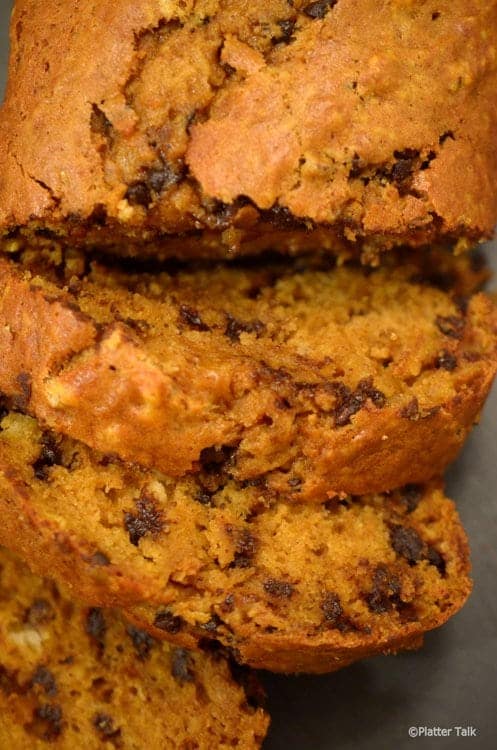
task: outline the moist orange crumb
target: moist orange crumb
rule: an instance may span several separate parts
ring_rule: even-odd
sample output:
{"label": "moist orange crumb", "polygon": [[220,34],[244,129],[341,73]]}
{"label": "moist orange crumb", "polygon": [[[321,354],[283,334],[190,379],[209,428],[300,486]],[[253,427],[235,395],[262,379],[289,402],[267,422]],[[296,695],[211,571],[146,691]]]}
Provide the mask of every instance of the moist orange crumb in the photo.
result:
{"label": "moist orange crumb", "polygon": [[253,750],[260,747],[268,727],[268,718],[260,708],[252,707],[252,696],[235,681],[225,660],[205,653],[192,653],[156,640],[146,632],[124,621],[116,612],[77,604],[53,582],[36,577],[10,552],[0,548],[0,746],[14,750],[39,750],[52,746],[65,750],[83,747],[94,750],[104,747],[133,750],[145,747],[155,750],[234,748]]}
{"label": "moist orange crumb", "polygon": [[433,250],[417,257],[392,253],[382,268],[366,269],[356,264],[323,268],[318,261],[272,262],[202,268],[178,268],[169,272],[140,273],[94,264],[89,271],[78,252],[61,257],[26,251],[23,264],[0,260],[2,287],[0,291],[0,391],[51,428],[78,439],[99,450],[177,477],[204,472],[214,465],[236,481],[257,481],[288,499],[323,502],[337,494],[383,491],[440,475],[457,454],[482,407],[497,367],[497,312],[487,297],[472,293],[485,274],[472,257],[455,258],[448,252]]}
{"label": "moist orange crumb", "polygon": [[74,594],[95,606],[123,606],[136,626],[183,647],[194,648],[211,640],[223,644],[242,663],[281,672],[330,672],[365,656],[418,646],[425,632],[442,624],[463,605],[470,588],[467,540],[452,502],[445,498],[439,484],[411,485],[384,495],[350,496],[321,505],[287,502],[257,482],[241,484],[225,477],[221,467],[214,465],[201,476],[180,481],[119,462],[72,440],[42,430],[35,420],[17,413],[6,413],[0,425],[0,542],[9,544],[40,573],[64,582]]}

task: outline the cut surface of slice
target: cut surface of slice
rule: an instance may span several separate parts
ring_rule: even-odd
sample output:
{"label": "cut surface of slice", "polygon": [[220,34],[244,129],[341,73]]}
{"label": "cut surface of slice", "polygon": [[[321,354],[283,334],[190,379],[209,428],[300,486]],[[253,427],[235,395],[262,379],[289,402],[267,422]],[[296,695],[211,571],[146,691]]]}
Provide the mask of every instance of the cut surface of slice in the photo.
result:
{"label": "cut surface of slice", "polygon": [[497,1],[447,0],[425,2],[357,0],[256,0],[246,4],[235,0],[126,0],[66,5],[58,0],[17,0],[12,18],[9,81],[0,121],[0,225],[8,244],[52,233],[66,241],[138,254],[225,257],[271,248],[294,253],[325,247],[332,253],[359,250],[367,257],[398,244],[417,246],[441,238],[467,245],[491,234],[497,218],[496,155]]}
{"label": "cut surface of slice", "polygon": [[248,705],[252,698],[232,676],[227,662],[221,656],[189,652],[154,639],[146,632],[124,622],[117,612],[86,607],[72,602],[53,582],[36,577],[10,552],[0,548],[0,746],[6,750],[40,750],[52,746],[63,750],[113,748],[120,750],[178,750],[228,748],[254,750],[260,747],[269,722],[262,709]]}
{"label": "cut surface of slice", "polygon": [[373,270],[352,264],[322,270],[307,263],[272,263],[147,273],[127,272],[96,263],[88,270],[81,255],[24,253],[22,264],[0,259],[0,391],[55,431],[86,442],[89,446],[178,478],[216,465],[237,481],[260,481],[287,498],[323,502],[335,494],[379,492],[440,475],[457,454],[482,407],[497,368],[497,309],[484,294],[470,295],[485,274],[470,257],[455,259],[447,252],[435,250],[414,260],[409,255]]}
{"label": "cut surface of slice", "polygon": [[329,672],[365,656],[415,646],[426,631],[441,625],[462,606],[470,590],[467,541],[454,507],[437,485],[411,486],[392,493],[333,500],[321,505],[281,501],[275,493],[256,483],[235,483],[215,464],[201,476],[175,481],[155,472],[141,470],[92,451],[80,443],[42,431],[32,418],[8,412],[0,424],[0,542],[7,542],[39,572],[65,582],[75,594],[95,606],[123,606],[137,626],[189,649],[213,640],[232,650],[238,661],[276,671]]}

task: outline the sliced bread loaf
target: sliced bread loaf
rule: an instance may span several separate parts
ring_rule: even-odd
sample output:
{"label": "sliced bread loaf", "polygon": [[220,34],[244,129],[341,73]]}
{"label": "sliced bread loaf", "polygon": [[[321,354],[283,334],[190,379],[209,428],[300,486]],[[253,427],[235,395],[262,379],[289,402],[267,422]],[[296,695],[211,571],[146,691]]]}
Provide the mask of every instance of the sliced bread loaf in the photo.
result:
{"label": "sliced bread loaf", "polygon": [[32,242],[49,232],[71,243],[104,246],[120,253],[221,257],[273,248],[293,253],[325,247],[332,253],[357,249],[369,256],[399,243],[417,246],[442,237],[465,246],[491,234],[497,218],[496,155],[497,7],[495,0],[439,0],[435,3],[406,0],[253,0],[249,4],[233,0],[101,0],[97,3],[16,0],[11,28],[11,56],[9,82],[0,120],[0,229],[10,242],[25,238]]}
{"label": "sliced bread loaf", "polygon": [[124,606],[137,625],[186,648],[215,640],[231,650],[240,662],[277,671],[329,672],[365,656],[415,646],[426,631],[442,624],[462,606],[470,590],[467,540],[453,505],[437,485],[407,487],[391,493],[331,500],[324,505],[284,502],[262,482],[239,483],[223,474],[222,467],[214,463],[202,474],[179,481],[114,460],[72,440],[42,431],[34,419],[10,412],[0,423],[0,542],[10,545],[39,572],[64,582],[74,593],[95,606]]}
{"label": "sliced bread loaf", "polygon": [[114,748],[118,750],[212,750],[234,748],[253,750],[260,747],[267,729],[268,719],[261,708],[252,707],[250,695],[235,681],[225,660],[218,655],[192,653],[155,640],[146,632],[124,622],[117,612],[85,607],[72,602],[56,584],[36,577],[9,552],[0,548],[0,746],[5,750],[41,750],[50,746],[64,750]]}
{"label": "sliced bread loaf", "polygon": [[131,273],[94,264],[89,271],[78,254],[46,260],[44,254],[26,253],[21,264],[0,259],[0,391],[55,431],[77,438],[96,449],[179,478],[218,463],[235,481],[262,481],[286,498],[323,502],[335,494],[379,492],[440,475],[458,452],[481,409],[497,368],[497,311],[485,295],[469,296],[486,272],[473,266],[470,258],[454,259],[448,252],[432,250],[431,255],[390,263],[372,271],[353,265],[319,270],[302,263],[190,269],[164,273]]}

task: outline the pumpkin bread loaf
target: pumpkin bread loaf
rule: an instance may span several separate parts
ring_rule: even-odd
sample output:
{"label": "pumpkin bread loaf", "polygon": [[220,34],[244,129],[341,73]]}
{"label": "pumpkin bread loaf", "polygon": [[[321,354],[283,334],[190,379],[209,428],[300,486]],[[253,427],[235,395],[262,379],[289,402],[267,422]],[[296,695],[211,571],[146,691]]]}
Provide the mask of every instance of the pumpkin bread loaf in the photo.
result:
{"label": "pumpkin bread loaf", "polygon": [[323,248],[335,253],[362,252],[367,261],[390,246],[406,243],[415,247],[443,237],[463,247],[491,234],[497,215],[495,130],[497,126],[497,0],[442,0],[422,2],[407,0],[255,0],[251,2],[208,0],[101,0],[97,3],[17,0],[12,20],[9,84],[0,120],[0,228],[9,246],[50,232],[71,244],[96,245],[122,253],[215,257],[257,252],[267,247],[293,253]]}
{"label": "pumpkin bread loaf", "polygon": [[321,505],[283,501],[262,482],[240,483],[224,475],[223,465],[214,462],[194,477],[174,481],[156,472],[143,470],[89,449],[83,444],[46,432],[29,416],[5,412],[0,431],[0,542],[9,544],[38,572],[64,582],[76,595],[94,606],[123,606],[137,626],[188,649],[213,640],[231,650],[239,662],[280,672],[330,672],[365,656],[417,646],[423,633],[442,624],[462,606],[470,590],[467,540],[453,505],[435,483],[424,487],[412,485],[391,493],[331,500]]}
{"label": "pumpkin bread loaf", "polygon": [[42,253],[24,253],[24,264],[0,259],[0,391],[55,431],[74,437],[94,448],[178,478],[218,463],[237,481],[262,481],[285,498],[323,502],[335,494],[379,492],[440,475],[455,456],[480,412],[497,367],[497,310],[484,295],[465,298],[486,273],[466,256],[456,259],[448,252],[432,251],[430,264],[411,256],[398,266],[393,252],[384,266],[373,270],[352,264],[322,271],[301,262],[189,269],[166,273],[133,273],[94,264],[89,272],[79,254],[44,262]]}
{"label": "pumpkin bread loaf", "polygon": [[146,632],[124,622],[117,613],[75,604],[53,583],[36,577],[9,552],[0,549],[0,746],[6,750],[42,750],[48,747],[64,750],[114,748],[125,750],[216,750],[221,747],[254,750],[260,747],[269,722],[262,709],[249,706],[250,697],[232,677],[228,664],[218,655],[194,654],[155,640]]}

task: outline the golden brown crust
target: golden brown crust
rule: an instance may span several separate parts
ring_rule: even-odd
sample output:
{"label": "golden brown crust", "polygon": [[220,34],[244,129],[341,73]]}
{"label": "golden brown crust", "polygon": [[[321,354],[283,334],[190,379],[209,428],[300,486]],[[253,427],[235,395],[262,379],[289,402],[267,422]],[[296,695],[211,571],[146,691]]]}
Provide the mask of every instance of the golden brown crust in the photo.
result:
{"label": "golden brown crust", "polygon": [[249,707],[250,696],[234,680],[224,659],[202,653],[193,654],[156,641],[146,633],[123,621],[116,612],[85,607],[72,602],[55,583],[37,578],[12,553],[0,548],[0,746],[14,750],[40,750],[52,745],[63,750],[84,747],[93,750],[106,746],[134,750],[145,746],[151,750],[198,748],[204,750],[233,747],[250,750],[260,747],[268,726],[268,719],[263,710]]}
{"label": "golden brown crust", "polygon": [[97,606],[123,606],[138,626],[189,649],[213,639],[232,650],[239,661],[272,670],[322,672],[337,669],[365,656],[415,646],[426,631],[441,625],[462,606],[471,589],[467,542],[454,507],[435,484],[427,487],[411,486],[386,495],[349,498],[322,506],[284,502],[257,486],[242,487],[212,472],[201,480],[173,481],[153,472],[143,472],[88,450],[84,445],[41,432],[34,420],[11,413],[2,420],[0,436],[0,541],[8,542],[40,573],[60,579],[77,595]]}
{"label": "golden brown crust", "polygon": [[[35,254],[23,266],[0,260],[2,287],[0,291],[0,390],[57,432],[63,432],[100,450],[178,477],[223,462],[225,472],[240,481],[262,481],[285,497],[320,502],[337,493],[361,494],[387,490],[412,482],[423,482],[442,473],[457,454],[480,411],[497,368],[497,313],[489,299],[477,294],[462,310],[456,296],[469,293],[485,271],[471,271],[471,261],[432,251],[432,264],[403,263],[366,272],[354,265],[323,271],[296,264],[186,270],[168,274],[133,274],[96,266],[89,275],[76,273],[80,259],[77,255],[54,270]],[[424,282],[430,273],[453,290],[444,292]]]}
{"label": "golden brown crust", "polygon": [[229,256],[274,247],[294,253],[320,246],[341,254],[356,246],[368,255],[401,242],[417,246],[441,236],[467,243],[491,235],[497,214],[495,131],[497,121],[496,80],[497,3],[474,0],[442,0],[435,4],[391,0],[380,5],[369,0],[342,0],[338,3],[274,0],[241,5],[237,0],[188,2],[156,0],[74,4],[17,0],[11,27],[10,79],[0,125],[0,226],[7,232],[23,226],[31,239],[39,228],[52,230],[74,242],[112,246],[116,252]]}

